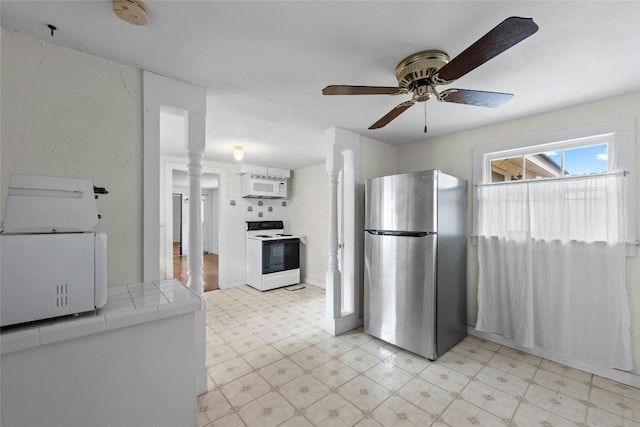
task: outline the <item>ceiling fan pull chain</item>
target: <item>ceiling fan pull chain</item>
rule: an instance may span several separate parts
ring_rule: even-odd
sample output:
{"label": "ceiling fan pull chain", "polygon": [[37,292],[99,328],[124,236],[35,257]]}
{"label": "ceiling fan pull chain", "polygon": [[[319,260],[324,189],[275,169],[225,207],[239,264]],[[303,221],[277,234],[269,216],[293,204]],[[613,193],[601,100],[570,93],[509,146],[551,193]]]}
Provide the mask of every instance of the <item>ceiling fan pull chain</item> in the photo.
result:
{"label": "ceiling fan pull chain", "polygon": [[426,135],[427,131],[427,110],[426,101],[424,104],[425,117],[425,121],[424,132]]}

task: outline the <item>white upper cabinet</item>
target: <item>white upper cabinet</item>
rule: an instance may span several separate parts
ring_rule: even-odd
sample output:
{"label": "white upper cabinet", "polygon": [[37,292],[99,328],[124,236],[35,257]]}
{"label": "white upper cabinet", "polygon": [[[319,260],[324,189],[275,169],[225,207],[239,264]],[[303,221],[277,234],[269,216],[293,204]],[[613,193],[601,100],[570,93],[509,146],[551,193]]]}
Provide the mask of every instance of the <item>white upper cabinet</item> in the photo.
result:
{"label": "white upper cabinet", "polygon": [[262,166],[245,164],[240,164],[239,170],[239,174],[246,174],[266,176],[276,177],[283,178],[290,178],[290,169],[279,168]]}
{"label": "white upper cabinet", "polygon": [[265,175],[267,175],[267,168],[266,166],[262,166],[252,165],[241,163],[239,168],[240,172],[238,173],[243,174]]}
{"label": "white upper cabinet", "polygon": [[267,167],[267,175],[285,178],[289,178],[290,176],[290,170],[288,169],[279,168]]}

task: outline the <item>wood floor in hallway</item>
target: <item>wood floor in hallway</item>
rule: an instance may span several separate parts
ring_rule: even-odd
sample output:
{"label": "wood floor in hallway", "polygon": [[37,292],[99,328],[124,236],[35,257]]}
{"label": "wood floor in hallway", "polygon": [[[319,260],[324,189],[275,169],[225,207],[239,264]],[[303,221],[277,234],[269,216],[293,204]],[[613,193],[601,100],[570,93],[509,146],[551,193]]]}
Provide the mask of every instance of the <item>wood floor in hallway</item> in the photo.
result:
{"label": "wood floor in hallway", "polygon": [[[218,255],[213,253],[204,253],[203,258],[203,269],[204,291],[206,292],[218,289]],[[188,273],[187,256],[181,256],[180,254],[179,243],[174,243],[173,252],[173,273],[175,279],[179,280],[186,285],[188,282]]]}

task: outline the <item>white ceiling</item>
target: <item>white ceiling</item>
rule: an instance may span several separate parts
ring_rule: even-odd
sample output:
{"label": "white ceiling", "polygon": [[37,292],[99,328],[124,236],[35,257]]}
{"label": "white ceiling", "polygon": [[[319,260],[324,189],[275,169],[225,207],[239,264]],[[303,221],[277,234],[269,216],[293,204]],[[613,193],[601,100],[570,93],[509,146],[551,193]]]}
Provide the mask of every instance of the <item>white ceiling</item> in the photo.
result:
{"label": "white ceiling", "polygon": [[[207,144],[205,159],[230,163],[233,144],[245,145],[247,163],[296,168],[320,163],[324,161],[323,130],[336,125],[391,144],[401,144],[565,107],[640,89],[640,2],[516,1],[511,2],[461,1],[256,1],[146,1],[151,10],[147,26],[132,26],[113,15],[111,0],[79,1],[1,1],[1,26],[23,32],[53,43],[75,48],[115,61],[205,87],[208,91]],[[381,130],[368,131],[367,127],[409,96],[321,96],[321,89],[328,84],[344,84],[396,86],[395,65],[407,55],[426,49],[442,49],[454,57],[508,16],[532,17],[540,28],[537,33],[453,83],[450,87],[515,93],[510,103],[496,109],[427,101],[428,135],[423,134],[424,105],[419,103]],[[52,37],[45,24],[54,24],[58,29]]]}

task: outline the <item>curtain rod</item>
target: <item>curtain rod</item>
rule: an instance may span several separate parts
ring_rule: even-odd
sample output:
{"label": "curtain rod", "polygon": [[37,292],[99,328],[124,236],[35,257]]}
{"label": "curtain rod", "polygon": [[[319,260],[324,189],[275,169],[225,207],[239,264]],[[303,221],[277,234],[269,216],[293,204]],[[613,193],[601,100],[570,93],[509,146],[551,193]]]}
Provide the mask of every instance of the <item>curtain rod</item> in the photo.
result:
{"label": "curtain rod", "polygon": [[513,184],[524,184],[545,182],[554,181],[560,181],[576,179],[592,178],[596,178],[606,176],[621,176],[625,177],[631,173],[628,171],[624,171],[620,172],[616,172],[599,174],[581,175],[576,175],[564,177],[547,178],[543,179],[521,180],[504,181],[489,183],[475,184],[475,187],[494,186],[498,185]]}

